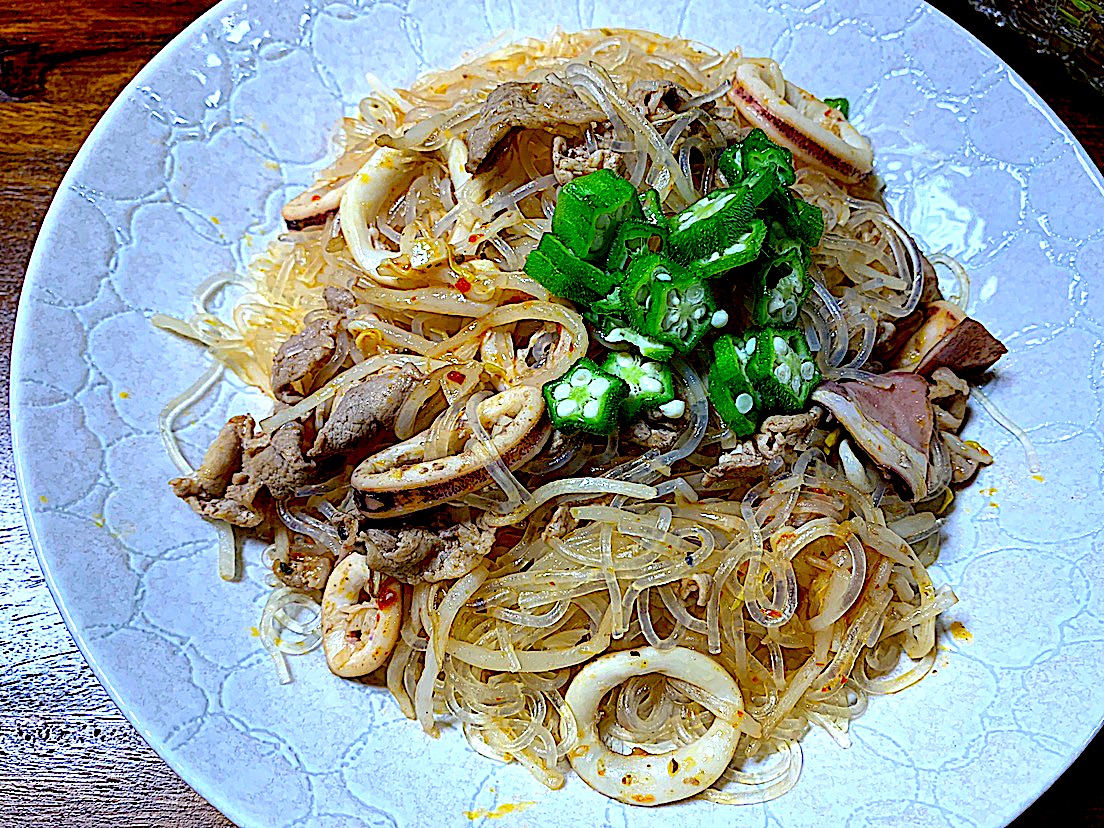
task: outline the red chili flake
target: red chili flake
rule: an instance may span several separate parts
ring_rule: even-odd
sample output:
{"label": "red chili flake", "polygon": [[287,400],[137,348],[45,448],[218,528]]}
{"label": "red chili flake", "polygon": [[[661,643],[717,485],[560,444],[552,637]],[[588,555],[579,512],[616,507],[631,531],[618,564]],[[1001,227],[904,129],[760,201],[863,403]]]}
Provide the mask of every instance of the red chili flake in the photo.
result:
{"label": "red chili flake", "polygon": [[473,243],[477,242],[480,238],[480,234],[471,234],[468,239],[469,243]]}
{"label": "red chili flake", "polygon": [[386,610],[397,602],[400,596],[399,592],[391,586],[386,586],[381,591],[377,600],[378,607],[382,610]]}
{"label": "red chili flake", "polygon": [[535,82],[531,84],[531,94],[535,94],[539,91],[540,87],[539,83]]}
{"label": "red chili flake", "polygon": [[464,381],[465,377],[462,373],[456,370],[450,370],[446,376],[448,380],[456,384],[460,384]]}
{"label": "red chili flake", "polygon": [[320,201],[322,197],[318,194],[314,194],[315,195],[312,195],[310,201],[315,202]]}
{"label": "red chili flake", "polygon": [[471,290],[472,286],[471,282],[465,277],[461,276],[455,283],[455,287],[462,293],[466,293]]}

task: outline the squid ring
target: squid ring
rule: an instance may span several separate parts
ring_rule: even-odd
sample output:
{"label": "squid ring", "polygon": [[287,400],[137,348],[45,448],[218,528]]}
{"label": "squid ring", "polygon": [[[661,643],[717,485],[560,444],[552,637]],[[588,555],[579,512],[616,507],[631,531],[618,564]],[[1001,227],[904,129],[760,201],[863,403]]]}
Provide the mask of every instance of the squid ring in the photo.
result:
{"label": "squid ring", "polygon": [[873,150],[868,140],[852,126],[842,114],[805,90],[785,80],[776,62],[768,59],[756,59],[742,62],[736,71],[729,98],[745,118],[764,130],[772,140],[789,148],[799,157],[838,180],[851,183],[860,181],[873,171]]}
{"label": "squid ring", "polygon": [[[385,662],[397,643],[403,615],[403,585],[392,578],[384,578],[376,595],[369,595],[370,604],[362,600],[362,595],[368,592],[372,573],[363,554],[351,554],[338,564],[327,581],[322,601],[321,617],[323,646],[328,666],[334,674],[347,678],[365,675],[380,667]],[[365,626],[361,619],[361,613],[375,613],[371,624]]]}
{"label": "squid ring", "polygon": [[[732,760],[739,736],[738,724],[717,716],[705,736],[688,745],[662,754],[625,755],[614,752],[601,740],[597,728],[598,706],[607,692],[631,677],[656,672],[693,684],[722,699],[735,700],[739,710],[737,718],[743,715],[742,697],[736,682],[716,661],[691,649],[680,647],[664,650],[644,647],[605,655],[585,666],[575,677],[564,698],[578,725],[578,745],[567,754],[576,773],[593,789],[607,796],[629,804],[652,806],[687,798],[705,790],[717,780]],[[565,738],[571,730],[569,724],[560,724]]]}
{"label": "squid ring", "polygon": [[[429,434],[428,430],[368,457],[352,472],[351,481],[361,511],[373,518],[393,517],[429,508],[465,495],[493,482],[484,454],[471,447],[445,457],[428,460]],[[544,402],[540,389],[529,386],[517,386],[490,397],[479,404],[477,411],[481,423],[490,433],[490,442],[504,464],[511,470],[517,469],[538,454],[550,435],[552,429],[544,416]],[[472,433],[465,416],[460,418],[460,435],[464,436]]]}
{"label": "squid ring", "polygon": [[345,187],[340,197],[339,215],[341,231],[356,262],[382,284],[400,286],[395,279],[378,273],[377,268],[381,263],[397,254],[375,248],[370,240],[369,225],[381,211],[389,198],[413,177],[415,170],[412,155],[384,146],[375,151]]}

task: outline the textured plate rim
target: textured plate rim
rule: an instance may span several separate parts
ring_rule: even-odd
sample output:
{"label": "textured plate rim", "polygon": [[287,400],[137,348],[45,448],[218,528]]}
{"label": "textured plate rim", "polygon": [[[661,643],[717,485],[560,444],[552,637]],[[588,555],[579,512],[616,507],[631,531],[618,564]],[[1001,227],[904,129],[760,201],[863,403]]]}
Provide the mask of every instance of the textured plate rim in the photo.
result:
{"label": "textured plate rim", "polygon": [[62,592],[58,588],[29,502],[24,455],[22,451],[21,384],[23,353],[29,347],[28,322],[31,288],[36,286],[39,262],[47,254],[41,240],[59,220],[65,201],[72,196],[71,187],[93,154],[100,136],[122,112],[129,97],[171,56],[187,48],[195,35],[240,0],[221,0],[192,21],[151,58],[124,87],[100,117],[83,142],[57,188],[43,219],[24,275],[12,341],[9,377],[9,395],[13,461],[22,510],[33,549],[51,596],[67,630],[85,661],[118,710],[135,729],[147,746],[202,798],[224,816],[239,826],[255,825],[254,817],[240,809],[232,796],[223,793],[227,786],[197,771],[175,751],[169,749],[146,728],[136,712],[124,700],[122,693],[94,655],[83,631],[71,616]]}
{"label": "textured plate rim", "polygon": [[[170,57],[190,45],[194,35],[241,0],[221,0],[178,33],[141,68],[106,109],[83,142],[57,188],[44,217],[24,275],[11,348],[9,401],[14,469],[22,510],[31,543],[51,596],[74,643],[113,703],[148,745],[188,785],[219,812],[238,825],[255,825],[254,816],[239,808],[226,785],[192,769],[188,762],[151,735],[111,678],[111,674],[100,665],[79,625],[71,618],[63,592],[59,590],[32,511],[28,504],[25,458],[21,450],[23,429],[21,379],[24,354],[29,347],[27,309],[41,259],[48,254],[40,241],[58,221],[65,201],[73,197],[70,187],[92,157],[101,134],[120,115],[129,96]],[[1011,66],[972,33],[926,1],[919,4],[983,55],[996,62],[1012,83],[1046,119],[1049,125],[1071,145],[1081,167],[1104,194],[1104,174],[1095,164],[1079,140],[1045,100]],[[1098,721],[1079,747],[1066,758],[1060,770],[1036,790],[1019,799],[1012,820],[1023,813],[1069,769],[1104,726],[1104,719]]]}

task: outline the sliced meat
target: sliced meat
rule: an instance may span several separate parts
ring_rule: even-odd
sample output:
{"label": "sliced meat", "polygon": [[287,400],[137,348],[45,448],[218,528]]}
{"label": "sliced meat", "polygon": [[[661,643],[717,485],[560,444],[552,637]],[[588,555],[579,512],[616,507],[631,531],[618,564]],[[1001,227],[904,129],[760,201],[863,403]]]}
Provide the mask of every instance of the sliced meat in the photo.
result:
{"label": "sliced meat", "polygon": [[720,131],[726,146],[743,140],[750,133],[751,129],[741,124],[737,118],[715,116],[713,121]]}
{"label": "sliced meat", "polygon": [[[347,515],[345,522],[346,546],[363,552],[371,569],[410,584],[448,580],[459,578],[471,571],[493,548],[497,530],[480,526],[468,521],[454,522],[450,525],[408,526],[397,525],[381,526],[379,522],[367,523],[360,529],[355,518]],[[443,514],[434,523],[443,523]]]}
{"label": "sliced meat", "polygon": [[352,292],[346,288],[334,286],[328,286],[324,288],[323,297],[328,310],[336,314],[342,314],[352,309],[356,306],[356,298]]}
{"label": "sliced meat", "polygon": [[979,373],[991,367],[1007,350],[980,322],[968,317],[958,306],[939,299],[926,306],[922,323],[900,348],[892,362],[893,367],[911,370],[927,375],[942,367],[949,368],[957,374]]}
{"label": "sliced meat", "polygon": [[970,390],[968,383],[955,375],[952,371],[946,368],[937,368],[929,379],[929,399],[932,403],[935,429],[957,433],[965,416]]}
{"label": "sliced meat", "polygon": [[563,136],[555,136],[552,149],[553,173],[561,186],[575,179],[602,169],[607,169],[619,174],[623,174],[623,155],[612,150],[600,148],[592,152],[581,142],[571,142]]}
{"label": "sliced meat", "polygon": [[904,481],[914,500],[923,499],[927,491],[928,460],[933,428],[933,415],[928,393],[929,386],[922,376],[909,372],[891,372],[881,376],[886,388],[857,381],[824,382],[813,393],[813,399],[826,407],[876,464],[894,473]]}
{"label": "sliced meat", "polygon": [[303,451],[303,425],[298,421],[292,421],[280,427],[269,437],[263,433],[246,446],[247,454],[241,475],[236,475],[233,486],[240,486],[248,488],[266,489],[276,501],[285,500],[293,496],[297,490],[311,481],[315,468],[314,463],[305,457]]}
{"label": "sliced meat", "polygon": [[333,355],[336,346],[335,337],[339,321],[335,315],[321,315],[308,322],[300,332],[289,337],[276,352],[271,371],[271,383],[274,395],[280,401],[291,404],[300,401],[304,396],[294,385],[305,380],[326,364]]}
{"label": "sliced meat", "polygon": [[927,257],[920,253],[923,283],[919,306],[906,317],[892,321],[880,320],[874,355],[875,360],[881,363],[888,363],[895,367],[906,367],[897,363],[900,354],[906,351],[905,345],[924,323],[931,312],[931,308],[944,300],[939,287],[936,271]]}
{"label": "sliced meat", "polygon": [[272,566],[273,572],[280,581],[287,586],[295,589],[320,590],[324,588],[333,566],[333,557],[328,555],[310,555],[295,551],[291,551],[286,561],[275,560]]}
{"label": "sliced meat", "polygon": [[176,495],[186,501],[199,515],[212,520],[224,520],[237,526],[254,527],[263,521],[262,515],[252,508],[252,503],[244,503],[225,496],[234,476],[241,470],[245,443],[252,438],[254,423],[250,416],[236,416],[225,424],[208,449],[201,464],[191,476],[176,478],[170,481],[170,485]]}
{"label": "sliced meat", "polygon": [[914,370],[925,356],[937,343],[966,317],[961,308],[952,303],[940,300],[921,307],[917,312],[899,323],[899,331],[904,329],[903,323],[907,320],[912,322],[912,331],[904,341],[894,350],[889,363],[894,369]]}
{"label": "sliced meat", "polygon": [[740,483],[757,475],[770,462],[758,449],[754,440],[747,440],[738,444],[731,450],[720,455],[715,465],[707,470],[703,477],[703,485],[707,488],[725,483]]}
{"label": "sliced meat", "polygon": [[966,318],[956,326],[934,345],[927,353],[916,368],[917,372],[926,376],[931,374],[939,368],[949,368],[957,374],[976,374],[985,371],[1007,352],[1007,348],[979,322],[971,318]]}
{"label": "sliced meat", "polygon": [[190,479],[203,492],[214,495],[223,495],[230,484],[233,476],[241,468],[244,443],[252,437],[253,421],[249,416],[235,416],[225,424],[207,450],[201,464]]}
{"label": "sliced meat", "polygon": [[371,441],[382,429],[393,426],[400,407],[414,384],[421,376],[414,367],[407,366],[400,370],[371,377],[350,388],[341,398],[318,434],[308,454],[312,457],[325,457],[350,451]]}
{"label": "sliced meat", "polygon": [[474,173],[510,133],[517,129],[537,129],[560,134],[580,134],[584,127],[607,120],[603,113],[581,99],[573,90],[546,82],[524,83],[508,81],[495,88],[485,101],[477,124],[468,132],[465,140],[468,148],[467,171]]}
{"label": "sliced meat", "polygon": [[926,305],[938,301],[943,301],[945,297],[942,294],[938,282],[938,276],[930,260],[921,252],[920,257],[922,265],[922,272],[923,284],[920,299],[921,305]]}
{"label": "sliced meat", "polygon": [[646,449],[653,449],[661,451],[666,451],[673,447],[679,436],[677,431],[649,422],[645,419],[637,419],[628,430],[622,433],[623,439]]}
{"label": "sliced meat", "polygon": [[791,415],[773,415],[764,419],[753,438],[739,443],[731,450],[721,455],[716,465],[706,471],[703,481],[706,486],[715,485],[723,482],[740,481],[756,474],[775,458],[802,451],[806,448],[810,434],[820,421],[824,411],[815,405],[809,411]]}
{"label": "sliced meat", "polygon": [[191,476],[170,480],[173,491],[203,517],[225,521],[246,528],[256,527],[264,521],[264,507],[258,504],[258,497],[265,491],[276,501],[291,498],[297,489],[311,482],[315,469],[314,463],[303,456],[302,445],[302,424],[296,421],[283,425],[270,436],[261,432],[254,434],[255,423],[251,417],[243,415],[231,419],[215,439],[200,468]]}
{"label": "sliced meat", "polygon": [[546,542],[564,538],[578,527],[579,523],[571,514],[572,504],[561,504],[554,509],[547,523],[541,533],[541,539]]}
{"label": "sliced meat", "polygon": [[476,567],[482,559],[490,553],[495,542],[496,532],[495,528],[482,528],[473,523],[466,522],[444,528],[436,534],[437,543],[430,556],[422,562],[421,579],[427,582],[437,582],[461,577]]}
{"label": "sliced meat", "polygon": [[682,111],[685,104],[692,97],[686,88],[671,81],[662,80],[636,81],[628,88],[626,98],[642,115],[650,121],[663,120]]}

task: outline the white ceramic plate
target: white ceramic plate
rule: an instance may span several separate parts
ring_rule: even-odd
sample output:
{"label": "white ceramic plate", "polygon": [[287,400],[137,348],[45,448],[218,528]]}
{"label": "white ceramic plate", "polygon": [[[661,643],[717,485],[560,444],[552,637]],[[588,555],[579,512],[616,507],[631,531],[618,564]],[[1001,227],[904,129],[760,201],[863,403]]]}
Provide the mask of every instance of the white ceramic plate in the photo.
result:
{"label": "white ceramic plate", "polygon": [[[386,693],[330,677],[321,656],[294,660],[295,683],[281,687],[252,630],[264,599],[261,566],[253,561],[240,585],[218,580],[211,529],[171,496],[165,481],[174,473],[156,435],[156,414],[205,364],[201,352],[150,327],[150,312],[187,313],[195,284],[212,272],[241,266],[279,226],[278,209],[328,157],[330,125],[359,99],[365,69],[399,84],[504,32],[545,34],[554,26],[629,25],[773,55],[796,82],[820,93],[850,96],[855,120],[873,140],[896,212],[929,248],[961,256],[974,275],[973,311],[1010,347],[989,390],[1007,413],[1028,427],[1042,458],[1042,476],[1030,477],[1019,445],[977,411],[968,431],[992,450],[997,463],[959,497],[938,571],[962,599],[947,617],[962,623],[973,637],[947,635],[936,674],[900,696],[877,700],[854,728],[856,746],[846,753],[815,733],[807,740],[804,776],[796,790],[775,803],[736,811],[698,802],[678,806],[680,817],[705,825],[1001,825],[1013,819],[1074,759],[1104,717],[1104,573],[1095,560],[1104,515],[1101,417],[1104,221],[1102,178],[1056,116],[998,58],[930,7],[903,0],[831,2],[664,0],[540,4],[458,0],[445,4],[227,0],[189,28],[144,69],[100,122],[64,180],[36,247],[18,314],[12,385],[17,467],[35,546],[68,626],[102,682],[150,744],[203,795],[241,825],[468,825],[464,812],[532,801],[508,820],[525,825],[661,825],[673,818],[671,810],[629,810],[591,792],[573,777],[561,792],[546,791],[520,767],[495,765],[469,751],[454,728],[436,742],[404,719]],[[224,419],[251,401],[229,385],[198,409],[182,436],[199,453]]]}

